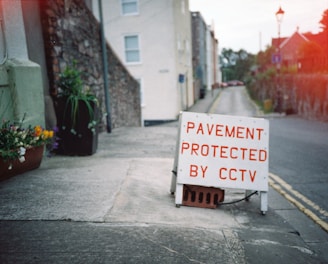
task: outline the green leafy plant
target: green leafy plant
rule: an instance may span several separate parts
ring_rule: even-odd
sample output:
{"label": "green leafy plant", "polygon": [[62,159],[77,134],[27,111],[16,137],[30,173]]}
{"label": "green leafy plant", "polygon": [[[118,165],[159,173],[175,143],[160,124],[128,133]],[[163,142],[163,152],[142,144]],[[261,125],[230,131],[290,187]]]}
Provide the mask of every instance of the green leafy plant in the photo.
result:
{"label": "green leafy plant", "polygon": [[[69,107],[70,109],[72,123],[71,132],[76,135],[76,124],[79,117],[79,102],[84,102],[88,110],[89,118],[90,122],[88,127],[93,131],[97,121],[94,116],[93,105],[99,103],[95,95],[91,93],[88,89],[84,90],[83,82],[81,77],[81,73],[76,67],[76,61],[73,61],[72,67],[67,66],[64,71],[60,74],[58,84],[59,88],[59,92],[58,96],[66,99],[65,109],[64,114],[64,119]],[[63,129],[67,129],[64,126]]]}

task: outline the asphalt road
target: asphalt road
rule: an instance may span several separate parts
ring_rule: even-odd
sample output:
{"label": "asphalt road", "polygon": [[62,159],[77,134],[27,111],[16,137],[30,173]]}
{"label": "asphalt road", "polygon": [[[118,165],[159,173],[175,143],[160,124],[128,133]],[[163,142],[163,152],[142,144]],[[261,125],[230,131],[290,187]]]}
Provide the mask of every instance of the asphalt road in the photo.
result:
{"label": "asphalt road", "polygon": [[[328,134],[328,123],[306,120],[296,116],[267,115],[270,125],[270,134],[269,157],[270,184],[287,199],[317,223],[327,228],[328,224],[328,172],[328,142],[327,138]],[[245,87],[229,87],[221,92],[220,96],[211,110],[212,113],[219,114],[226,114],[244,116],[258,116],[259,112],[254,103],[250,100]]]}
{"label": "asphalt road", "polygon": [[[322,220],[328,223],[328,191],[328,164],[327,160],[328,154],[328,124],[316,121],[311,121],[302,119],[296,116],[289,116],[282,118],[271,118],[270,123],[270,172],[278,176],[293,188],[288,192],[299,202],[306,208],[310,210]],[[297,193],[301,194],[301,197],[297,197]]]}
{"label": "asphalt road", "polygon": [[224,114],[240,116],[257,116],[257,110],[254,104],[251,100],[248,100],[248,95],[244,86],[240,86],[238,87],[229,87],[223,90],[222,91],[219,98],[215,103],[211,110],[212,113],[219,114]]}

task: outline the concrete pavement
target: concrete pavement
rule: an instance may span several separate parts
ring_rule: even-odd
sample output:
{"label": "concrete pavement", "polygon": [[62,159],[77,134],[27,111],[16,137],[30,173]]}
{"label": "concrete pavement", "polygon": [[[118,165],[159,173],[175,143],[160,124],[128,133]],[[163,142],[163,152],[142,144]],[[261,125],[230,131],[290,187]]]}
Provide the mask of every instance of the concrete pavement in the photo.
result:
{"label": "concrete pavement", "polygon": [[[39,169],[15,177],[0,183],[0,263],[280,263],[328,263],[328,234],[272,189],[269,190],[269,210],[266,216],[260,215],[258,196],[253,196],[250,201],[221,206],[217,209],[209,209],[183,206],[175,208],[174,197],[170,193],[171,173],[177,136],[177,122],[163,125],[141,128],[115,128],[111,134],[100,134],[98,151],[95,155],[87,157],[72,157],[58,156],[44,159]],[[208,112],[219,95],[220,90],[215,90],[193,106],[189,111],[198,112]],[[226,190],[225,201],[232,201],[244,197],[244,192],[239,190]]]}

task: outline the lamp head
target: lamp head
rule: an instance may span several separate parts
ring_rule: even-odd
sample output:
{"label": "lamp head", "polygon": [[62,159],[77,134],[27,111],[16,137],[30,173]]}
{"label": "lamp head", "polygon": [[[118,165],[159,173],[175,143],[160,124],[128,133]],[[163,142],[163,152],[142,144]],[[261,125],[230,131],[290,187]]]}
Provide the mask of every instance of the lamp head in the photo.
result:
{"label": "lamp head", "polygon": [[278,23],[281,23],[285,12],[282,10],[281,6],[280,6],[278,11],[275,13]]}

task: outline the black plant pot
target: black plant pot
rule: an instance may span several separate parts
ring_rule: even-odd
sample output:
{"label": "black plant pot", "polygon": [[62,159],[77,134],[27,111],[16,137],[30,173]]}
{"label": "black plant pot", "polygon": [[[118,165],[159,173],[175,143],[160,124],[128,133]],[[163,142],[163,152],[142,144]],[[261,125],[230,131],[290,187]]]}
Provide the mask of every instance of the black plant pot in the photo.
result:
{"label": "black plant pot", "polygon": [[[66,100],[59,100],[57,106],[57,119],[59,131],[58,132],[58,148],[56,153],[63,155],[73,155],[82,156],[91,155],[95,153],[97,149],[98,143],[98,123],[92,131],[88,126],[90,122],[90,115],[87,107],[84,101],[79,101],[78,106],[78,111],[74,128],[74,131],[72,131],[72,126],[73,122],[71,112],[71,106],[68,104],[66,107]],[[93,120],[98,120],[99,110],[95,103],[91,102],[93,110]]]}

